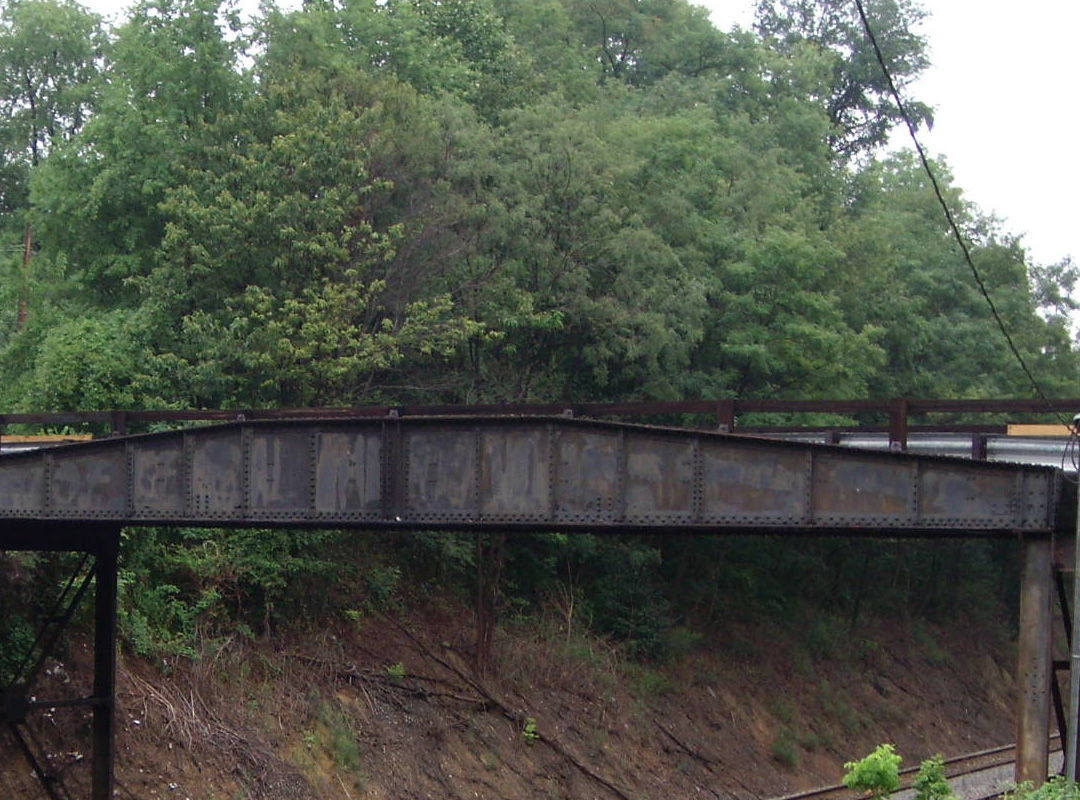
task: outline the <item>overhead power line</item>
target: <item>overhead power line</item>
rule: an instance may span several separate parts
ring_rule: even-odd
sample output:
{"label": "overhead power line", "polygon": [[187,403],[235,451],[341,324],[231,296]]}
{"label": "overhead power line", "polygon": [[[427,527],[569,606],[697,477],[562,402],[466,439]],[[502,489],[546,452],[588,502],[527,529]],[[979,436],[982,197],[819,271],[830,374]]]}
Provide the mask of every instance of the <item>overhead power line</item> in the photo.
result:
{"label": "overhead power line", "polygon": [[969,247],[951,211],[925,151],[918,138],[916,127],[911,118],[890,72],[861,0],[854,0],[864,29],[869,39],[893,99],[896,104],[920,159],[922,166],[928,177],[953,235],[961,250],[978,288],[988,306],[992,316],[1008,344],[1010,350],[1039,398],[1046,403],[1048,410],[1077,435],[1076,429],[1072,423],[1066,420],[1046,395],[1019,350],[1000,315],[983,279],[973,260]]}

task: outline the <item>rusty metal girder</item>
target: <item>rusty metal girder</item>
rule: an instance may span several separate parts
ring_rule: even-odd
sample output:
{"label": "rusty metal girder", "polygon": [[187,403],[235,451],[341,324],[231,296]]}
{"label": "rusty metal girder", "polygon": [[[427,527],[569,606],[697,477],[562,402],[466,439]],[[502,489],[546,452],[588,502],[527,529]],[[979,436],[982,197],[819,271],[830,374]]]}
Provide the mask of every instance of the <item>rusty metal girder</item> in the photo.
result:
{"label": "rusty metal girder", "polygon": [[571,419],[504,416],[254,421],[89,442],[0,457],[0,518],[33,522],[72,520],[126,524],[241,525],[276,526],[576,529],[677,529],[722,532],[761,530],[784,533],[839,532],[870,535],[921,534],[1006,535],[1054,530],[1060,474],[1049,468],[881,453],[700,432]]}

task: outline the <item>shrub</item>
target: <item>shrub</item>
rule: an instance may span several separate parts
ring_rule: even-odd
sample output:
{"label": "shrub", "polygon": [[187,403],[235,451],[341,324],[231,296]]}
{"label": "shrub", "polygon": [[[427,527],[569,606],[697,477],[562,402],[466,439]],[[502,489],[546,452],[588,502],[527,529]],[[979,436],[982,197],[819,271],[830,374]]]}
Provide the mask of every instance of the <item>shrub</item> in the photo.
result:
{"label": "shrub", "polygon": [[844,785],[851,789],[863,791],[871,798],[883,799],[899,788],[899,766],[902,760],[892,744],[882,744],[874,751],[859,761],[845,763],[846,774],[843,780]]}
{"label": "shrub", "polygon": [[942,755],[937,754],[922,762],[919,770],[914,779],[915,800],[954,800],[955,797],[944,775],[944,760]]}
{"label": "shrub", "polygon": [[1061,776],[1055,776],[1036,789],[1029,783],[1020,784],[1014,791],[1004,794],[1004,800],[1080,800],[1080,784],[1066,779]]}
{"label": "shrub", "polygon": [[799,765],[799,749],[794,735],[788,727],[783,726],[776,735],[771,748],[773,758],[778,762],[786,767],[793,769]]}

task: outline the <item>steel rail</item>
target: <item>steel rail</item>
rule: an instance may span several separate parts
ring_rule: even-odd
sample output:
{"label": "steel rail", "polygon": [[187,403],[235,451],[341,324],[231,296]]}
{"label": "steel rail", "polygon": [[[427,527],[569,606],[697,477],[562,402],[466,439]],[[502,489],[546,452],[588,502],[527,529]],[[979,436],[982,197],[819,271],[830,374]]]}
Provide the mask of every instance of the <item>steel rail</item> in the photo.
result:
{"label": "steel rail", "polygon": [[[954,780],[998,768],[1012,766],[1015,761],[1016,744],[1010,744],[959,755],[943,760],[947,779]],[[841,783],[824,786],[775,798],[772,800],[847,800],[857,798],[864,798],[864,794]],[[913,779],[921,767],[916,766],[900,769],[901,786],[892,794],[894,796],[912,788]],[[999,796],[1001,791],[981,796],[965,796],[962,800],[984,800]],[[1056,734],[1050,740],[1057,743],[1051,750],[1055,753],[1061,753],[1060,737]]]}

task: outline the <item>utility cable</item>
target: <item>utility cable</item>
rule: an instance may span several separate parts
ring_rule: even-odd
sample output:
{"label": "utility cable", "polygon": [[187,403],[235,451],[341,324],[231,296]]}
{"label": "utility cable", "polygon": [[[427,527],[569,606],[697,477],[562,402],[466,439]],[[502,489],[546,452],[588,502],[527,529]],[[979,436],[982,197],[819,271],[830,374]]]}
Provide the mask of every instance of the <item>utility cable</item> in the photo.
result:
{"label": "utility cable", "polygon": [[900,95],[868,18],[862,0],[854,0],[865,32],[869,39],[893,99],[896,104],[920,159],[923,168],[927,175],[953,235],[959,246],[980,292],[987,304],[992,316],[1005,339],[1009,348],[1037,395],[1046,405],[1048,409],[1070,432],[1070,437],[1077,438],[1080,433],[1076,424],[1067,420],[1046,395],[1019,350],[1000,315],[983,279],[975,264],[969,247],[949,207],[934,171],[917,135],[917,130]]}

